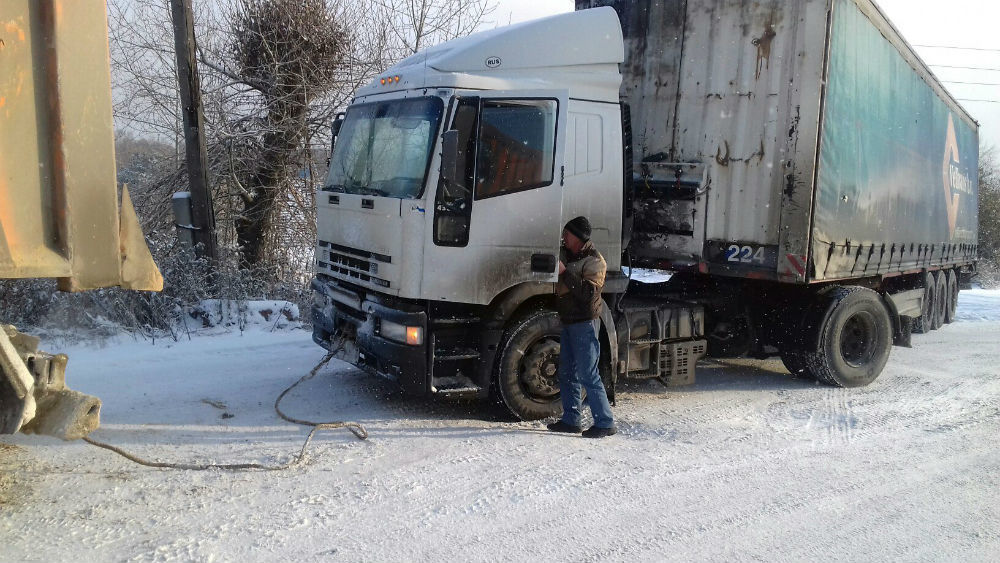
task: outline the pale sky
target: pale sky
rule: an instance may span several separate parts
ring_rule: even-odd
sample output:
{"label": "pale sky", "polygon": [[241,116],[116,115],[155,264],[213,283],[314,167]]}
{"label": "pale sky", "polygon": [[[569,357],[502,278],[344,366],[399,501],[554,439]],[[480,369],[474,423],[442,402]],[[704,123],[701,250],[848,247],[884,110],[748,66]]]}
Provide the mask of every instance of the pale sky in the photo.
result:
{"label": "pale sky", "polygon": [[[988,101],[959,101],[980,124],[980,137],[983,144],[1000,148],[1000,15],[1000,0],[877,0],[880,6],[894,24],[954,96],[962,100],[992,100]],[[574,10],[574,0],[499,0],[497,9],[493,17],[500,25]],[[974,70],[947,68],[938,65],[990,68],[995,70]],[[987,50],[951,49],[929,46],[966,47]],[[985,84],[960,84],[956,82],[973,82]]]}

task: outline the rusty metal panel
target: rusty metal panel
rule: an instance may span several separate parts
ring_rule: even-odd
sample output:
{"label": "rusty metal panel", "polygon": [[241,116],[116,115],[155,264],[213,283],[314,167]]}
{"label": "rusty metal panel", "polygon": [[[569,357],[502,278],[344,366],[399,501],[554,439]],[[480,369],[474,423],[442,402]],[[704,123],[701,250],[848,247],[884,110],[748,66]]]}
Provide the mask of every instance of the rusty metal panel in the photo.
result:
{"label": "rusty metal panel", "polygon": [[715,264],[721,273],[744,276],[754,271],[775,278],[783,254],[807,255],[810,210],[829,0],[735,2],[731,0],[690,0],[683,2],[580,0],[577,8],[611,4],[619,13],[627,45],[622,96],[630,105],[633,118],[634,168],[640,175],[636,197],[641,207],[636,218],[637,256]]}
{"label": "rusty metal panel", "polygon": [[[0,278],[59,277],[61,290],[78,290],[122,284],[122,256],[111,103],[106,8],[104,1],[42,0],[3,0],[0,4]],[[130,266],[130,277],[155,282],[159,275],[148,256],[148,249],[133,240],[124,245],[132,249],[133,263],[147,270],[140,273]],[[147,283],[145,289],[156,289],[156,283]],[[126,231],[135,239],[135,228]]]}
{"label": "rusty metal panel", "polygon": [[780,242],[782,197],[788,175],[811,177],[814,142],[796,143],[802,117],[814,121],[818,119],[820,78],[823,58],[826,0],[794,2],[734,2],[726,0],[689,1],[676,142],[679,159],[709,163],[705,241],[752,243],[756,245],[776,245]]}
{"label": "rusty metal panel", "polygon": [[[779,258],[788,254],[806,255],[811,184],[815,154],[816,125],[819,120],[820,95],[827,15],[827,0],[751,2],[708,0],[689,2],[684,65],[678,114],[678,135],[675,142],[681,160],[694,160],[708,164],[705,244],[708,251],[704,259],[744,271],[764,269],[773,273],[784,261]],[[715,244],[754,248],[753,254],[710,253]],[[757,253],[759,247],[777,247],[777,252]],[[804,192],[801,198],[793,198],[799,188]]]}

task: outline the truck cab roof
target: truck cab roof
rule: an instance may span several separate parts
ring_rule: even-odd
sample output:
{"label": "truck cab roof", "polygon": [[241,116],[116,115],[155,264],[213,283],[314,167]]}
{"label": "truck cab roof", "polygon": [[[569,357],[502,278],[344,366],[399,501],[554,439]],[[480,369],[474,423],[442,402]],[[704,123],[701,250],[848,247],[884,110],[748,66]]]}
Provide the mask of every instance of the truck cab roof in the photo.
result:
{"label": "truck cab roof", "polygon": [[619,99],[620,74],[617,66],[624,61],[624,43],[618,17],[612,8],[604,7],[558,15],[481,32],[434,46],[408,57],[392,67],[358,92],[358,97],[417,88],[449,88],[503,90],[544,89],[568,89],[571,97],[616,103]]}

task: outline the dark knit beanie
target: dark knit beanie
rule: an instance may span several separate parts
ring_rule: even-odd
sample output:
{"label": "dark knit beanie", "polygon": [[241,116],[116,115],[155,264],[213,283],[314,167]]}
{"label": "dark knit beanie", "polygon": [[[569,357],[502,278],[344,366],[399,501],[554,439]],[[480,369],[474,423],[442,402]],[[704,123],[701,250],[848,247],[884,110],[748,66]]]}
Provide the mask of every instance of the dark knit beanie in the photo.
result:
{"label": "dark knit beanie", "polygon": [[590,239],[592,230],[589,220],[582,215],[571,220],[565,225],[564,229],[572,234],[581,240],[585,242]]}

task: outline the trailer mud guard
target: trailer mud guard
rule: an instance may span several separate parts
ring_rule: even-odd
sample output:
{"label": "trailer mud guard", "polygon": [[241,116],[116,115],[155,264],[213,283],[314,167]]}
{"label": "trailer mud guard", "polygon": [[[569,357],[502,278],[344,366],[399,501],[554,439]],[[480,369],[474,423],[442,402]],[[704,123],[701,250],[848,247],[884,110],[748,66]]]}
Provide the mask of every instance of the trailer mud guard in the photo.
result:
{"label": "trailer mud guard", "polygon": [[893,345],[912,348],[911,339],[915,317],[919,317],[921,313],[924,294],[924,289],[916,289],[890,294],[883,294],[883,300],[893,321]]}

